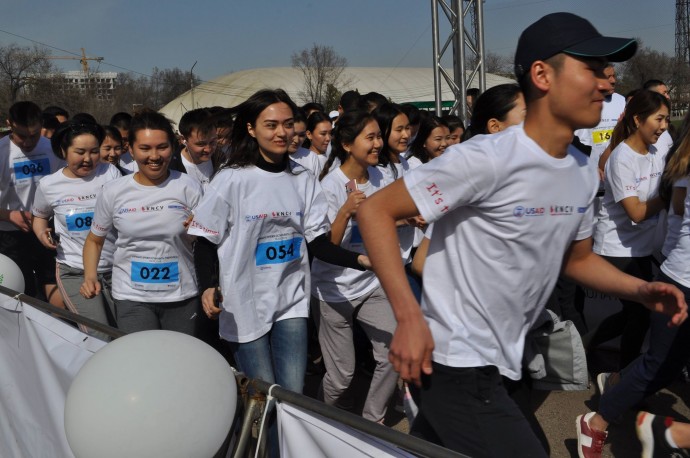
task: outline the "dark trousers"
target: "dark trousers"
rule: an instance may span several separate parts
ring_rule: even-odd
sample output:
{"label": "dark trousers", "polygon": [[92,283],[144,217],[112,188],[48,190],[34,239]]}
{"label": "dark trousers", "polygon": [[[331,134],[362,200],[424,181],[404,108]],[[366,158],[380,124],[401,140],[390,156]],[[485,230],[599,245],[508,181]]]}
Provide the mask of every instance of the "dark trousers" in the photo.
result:
{"label": "dark trousers", "polygon": [[456,368],[433,363],[433,373],[424,379],[420,395],[421,403],[419,413],[412,426],[410,434],[475,458],[490,457],[547,457],[546,453],[535,434],[514,400],[509,396],[496,367],[491,366],[468,368]]}
{"label": "dark trousers", "polygon": [[[599,413],[609,422],[616,420],[619,416],[647,397],[668,386],[678,375],[690,357],[690,320],[686,320],[680,327],[668,327],[669,316],[658,313],[651,313],[649,348],[622,371],[620,381],[605,392],[600,401]],[[690,300],[690,288],[685,287],[673,281],[661,272],[658,280],[673,284],[683,291],[686,301]]]}

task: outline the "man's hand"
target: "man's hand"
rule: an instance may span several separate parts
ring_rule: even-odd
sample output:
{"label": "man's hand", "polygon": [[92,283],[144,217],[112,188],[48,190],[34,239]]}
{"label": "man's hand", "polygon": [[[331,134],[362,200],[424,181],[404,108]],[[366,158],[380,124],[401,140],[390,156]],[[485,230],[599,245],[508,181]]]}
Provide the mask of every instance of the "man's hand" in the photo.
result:
{"label": "man's hand", "polygon": [[218,287],[214,288],[209,288],[204,291],[201,298],[202,306],[205,314],[211,319],[218,319],[218,315],[221,313],[222,309],[218,307],[218,304],[223,301],[223,297]]}
{"label": "man's hand", "polygon": [[649,282],[644,284],[639,288],[640,302],[653,311],[663,313],[672,317],[668,324],[669,327],[678,326],[683,323],[688,316],[687,305],[685,301],[684,294],[676,287],[670,284],[659,282]]}
{"label": "man's hand", "polygon": [[391,342],[389,358],[395,369],[405,381],[412,382],[419,386],[421,385],[421,372],[429,376],[432,372],[431,360],[434,343],[430,330],[420,310],[418,315],[399,322]]}
{"label": "man's hand", "polygon": [[8,217],[9,221],[17,227],[24,232],[29,232],[31,229],[31,220],[32,216],[30,212],[26,211],[17,210],[9,211]]}

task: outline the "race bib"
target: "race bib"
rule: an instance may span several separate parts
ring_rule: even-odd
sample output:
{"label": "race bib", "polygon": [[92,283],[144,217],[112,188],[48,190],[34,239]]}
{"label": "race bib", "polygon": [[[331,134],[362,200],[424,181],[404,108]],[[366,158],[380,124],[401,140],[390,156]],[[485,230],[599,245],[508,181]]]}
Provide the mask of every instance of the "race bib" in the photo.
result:
{"label": "race bib", "polygon": [[132,284],[135,289],[147,291],[167,291],[179,287],[179,266],[177,258],[167,258],[163,260],[145,259],[137,258],[131,262],[131,278]]}
{"label": "race bib", "polygon": [[87,211],[89,212],[74,213],[66,215],[66,224],[68,231],[75,232],[83,231],[87,231],[90,229],[94,215],[94,211]]}
{"label": "race bib", "polygon": [[302,236],[288,239],[263,242],[258,244],[256,250],[256,266],[263,266],[287,263],[296,260],[301,259],[301,250]]}
{"label": "race bib", "polygon": [[50,174],[50,161],[46,158],[40,159],[18,162],[14,163],[14,168],[15,180],[22,180],[31,178],[37,176],[44,176]]}
{"label": "race bib", "polygon": [[607,129],[603,130],[599,130],[593,131],[592,136],[593,143],[596,145],[599,145],[607,143],[611,140],[613,129]]}

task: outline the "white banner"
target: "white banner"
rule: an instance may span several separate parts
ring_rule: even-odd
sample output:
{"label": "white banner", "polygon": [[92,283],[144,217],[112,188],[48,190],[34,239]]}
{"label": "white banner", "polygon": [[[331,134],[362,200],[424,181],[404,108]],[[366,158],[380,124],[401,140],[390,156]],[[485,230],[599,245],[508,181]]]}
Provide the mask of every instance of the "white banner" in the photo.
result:
{"label": "white banner", "polygon": [[277,402],[277,416],[279,428],[281,458],[320,457],[343,457],[352,458],[375,457],[390,457],[413,458],[413,455],[385,441],[368,435],[335,421],[282,402]]}
{"label": "white banner", "polygon": [[38,458],[73,457],[64,432],[64,407],[66,396],[72,380],[82,366],[105,342],[82,333],[69,325],[30,306],[21,304],[6,296],[0,296],[0,386],[0,457],[27,458]]}

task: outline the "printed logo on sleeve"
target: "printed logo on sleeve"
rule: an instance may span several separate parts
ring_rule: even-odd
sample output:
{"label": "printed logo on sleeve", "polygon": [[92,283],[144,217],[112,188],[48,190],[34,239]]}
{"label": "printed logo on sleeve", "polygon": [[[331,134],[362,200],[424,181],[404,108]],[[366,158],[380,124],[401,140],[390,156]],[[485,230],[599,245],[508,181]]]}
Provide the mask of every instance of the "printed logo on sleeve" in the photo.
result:
{"label": "printed logo on sleeve", "polygon": [[450,208],[444,203],[443,194],[440,189],[436,183],[433,183],[425,188],[433,199],[434,197],[433,202],[437,207],[441,213],[446,213]]}

